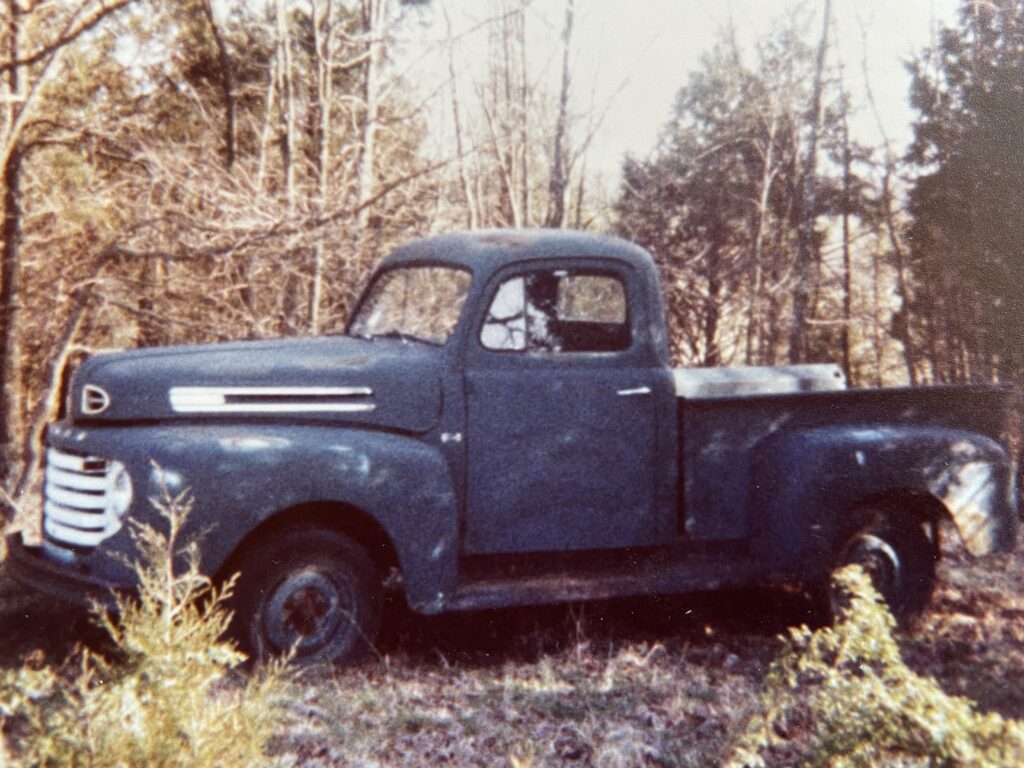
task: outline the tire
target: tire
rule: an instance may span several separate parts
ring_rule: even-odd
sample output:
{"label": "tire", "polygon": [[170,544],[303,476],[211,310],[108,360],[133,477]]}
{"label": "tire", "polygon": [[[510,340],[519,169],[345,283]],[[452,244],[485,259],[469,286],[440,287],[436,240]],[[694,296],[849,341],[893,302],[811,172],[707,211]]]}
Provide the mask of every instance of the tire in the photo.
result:
{"label": "tire", "polygon": [[[930,603],[935,583],[935,567],[938,556],[937,528],[930,522],[899,521],[876,510],[862,516],[875,520],[849,538],[840,549],[835,564],[836,569],[851,564],[861,565],[899,623],[905,625],[913,621]],[[831,588],[829,592],[832,614],[836,614],[844,599]]]}
{"label": "tire", "polygon": [[243,651],[257,664],[294,651],[293,663],[302,665],[320,662],[347,663],[358,659],[371,649],[379,631],[381,621],[382,583],[379,572],[362,547],[339,532],[313,528],[280,532],[243,553],[230,572],[240,572],[230,606],[234,612],[231,631]]}

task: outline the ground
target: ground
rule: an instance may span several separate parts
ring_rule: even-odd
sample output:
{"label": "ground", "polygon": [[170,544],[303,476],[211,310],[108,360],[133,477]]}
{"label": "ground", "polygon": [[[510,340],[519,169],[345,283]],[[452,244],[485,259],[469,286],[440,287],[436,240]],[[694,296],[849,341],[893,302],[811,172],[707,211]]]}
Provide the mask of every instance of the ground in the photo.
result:
{"label": "ground", "polygon": [[[719,766],[732,737],[754,705],[764,673],[780,647],[779,633],[806,618],[809,607],[803,596],[782,591],[742,590],[664,599],[503,611],[426,619],[392,608],[375,657],[352,669],[314,669],[303,673],[292,709],[294,723],[283,730],[273,745],[279,764],[313,766],[502,765]],[[1024,719],[1024,600],[1017,589],[1024,579],[1024,546],[1010,554],[974,562],[946,543],[933,607],[900,639],[906,660],[916,671],[936,677],[947,692],[974,698],[981,709]],[[10,666],[27,660],[61,662],[81,640],[102,648],[102,639],[83,615],[28,594],[4,578],[0,564],[0,664]]]}

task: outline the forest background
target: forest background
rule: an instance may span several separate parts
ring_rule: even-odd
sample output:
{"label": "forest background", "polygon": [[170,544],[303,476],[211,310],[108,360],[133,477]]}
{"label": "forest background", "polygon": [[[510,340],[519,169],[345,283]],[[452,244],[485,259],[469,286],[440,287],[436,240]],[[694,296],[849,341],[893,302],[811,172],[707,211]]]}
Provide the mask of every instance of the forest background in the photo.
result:
{"label": "forest background", "polygon": [[[394,245],[431,232],[496,227],[563,227],[619,234],[652,250],[666,284],[674,360],[681,365],[755,365],[838,361],[854,386],[1024,380],[1024,0],[968,0],[892,78],[904,78],[915,122],[909,147],[880,131],[875,145],[856,139],[851,120],[880,119],[864,61],[843,60],[831,0],[793,4],[751,48],[726,24],[695,70],[679,77],[677,97],[651,152],[622,159],[620,181],[610,190],[587,165],[609,106],[574,78],[575,28],[588,0],[557,0],[557,50],[537,62],[535,0],[488,0],[474,5],[480,21],[456,28],[451,0],[5,0],[0,5],[0,392],[0,481],[5,519],[34,495],[44,425],[59,415],[66,377],[84,356],[104,349],[337,332],[373,265]],[[465,45],[471,45],[486,66],[466,68]],[[443,33],[424,47],[425,29]],[[412,77],[426,68],[437,78]]]}

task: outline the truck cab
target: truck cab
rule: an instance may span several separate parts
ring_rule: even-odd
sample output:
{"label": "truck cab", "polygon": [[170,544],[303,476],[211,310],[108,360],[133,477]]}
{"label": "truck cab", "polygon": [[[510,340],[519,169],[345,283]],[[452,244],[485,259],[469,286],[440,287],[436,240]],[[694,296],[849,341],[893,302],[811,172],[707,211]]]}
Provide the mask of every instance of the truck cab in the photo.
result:
{"label": "truck cab", "polygon": [[648,252],[616,238],[552,231],[491,231],[432,237],[399,248],[382,261],[341,334],[316,338],[177,347],[99,355],[80,366],[71,383],[69,417],[48,429],[41,547],[10,541],[15,576],[38,588],[76,600],[133,586],[127,519],[155,521],[148,499],[162,491],[191,490],[203,569],[221,579],[240,572],[235,601],[235,633],[248,652],[265,657],[295,648],[299,661],[351,659],[365,649],[379,626],[384,582],[400,587],[411,609],[425,613],[692,590],[773,581],[821,582],[835,565],[854,560],[867,566],[895,611],[922,610],[931,592],[941,519],[950,518],[973,555],[1012,547],[1017,518],[1002,435],[1009,393],[1002,387],[849,390],[835,365],[693,371],[671,369],[658,272]]}
{"label": "truck cab", "polygon": [[[502,233],[473,238],[474,250],[431,241],[400,250],[384,261],[379,274],[354,314],[348,333],[372,340],[381,330],[419,341],[432,336],[429,326],[450,313],[445,348],[450,387],[440,440],[462,492],[464,518],[460,550],[466,554],[568,551],[657,545],[672,541],[677,534],[675,395],[668,360],[660,294],[647,253],[604,238],[566,237],[559,250],[530,248],[543,237]],[[440,283],[468,282],[462,307],[448,299],[452,292]],[[436,266],[437,246],[441,246],[447,266]]]}

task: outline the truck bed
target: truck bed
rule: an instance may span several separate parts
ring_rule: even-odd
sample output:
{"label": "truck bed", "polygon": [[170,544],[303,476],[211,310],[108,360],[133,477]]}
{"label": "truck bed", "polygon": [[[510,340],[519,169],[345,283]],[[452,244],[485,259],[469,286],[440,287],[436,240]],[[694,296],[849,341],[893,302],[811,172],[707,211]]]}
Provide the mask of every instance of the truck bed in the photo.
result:
{"label": "truck bed", "polygon": [[[996,440],[1003,440],[1012,390],[1009,385],[976,385],[816,391],[720,396],[678,397],[680,498],[679,503],[680,518],[687,535],[695,540],[718,540],[739,539],[748,535],[750,514],[755,516],[753,467],[761,442],[786,431],[834,426],[849,429],[907,425],[961,429],[977,432]],[[789,478],[774,478],[777,483],[789,482]]]}

